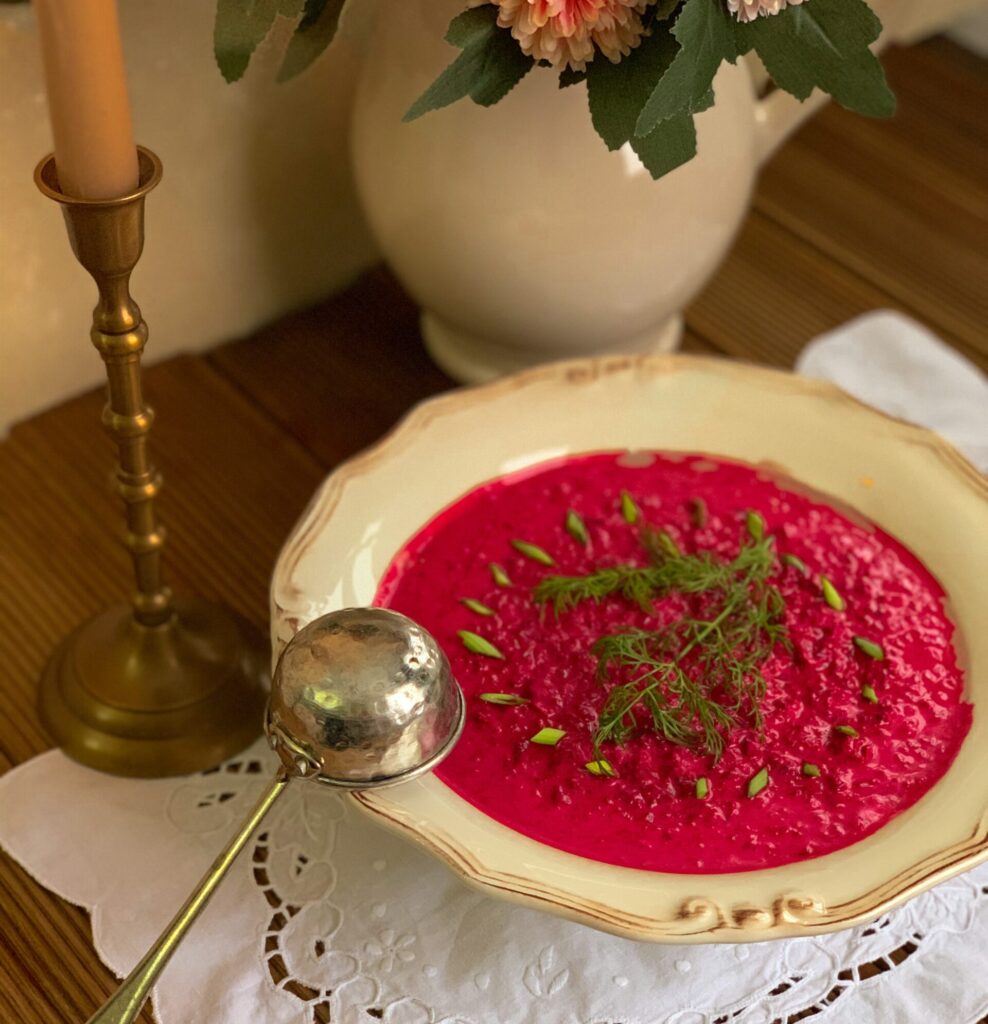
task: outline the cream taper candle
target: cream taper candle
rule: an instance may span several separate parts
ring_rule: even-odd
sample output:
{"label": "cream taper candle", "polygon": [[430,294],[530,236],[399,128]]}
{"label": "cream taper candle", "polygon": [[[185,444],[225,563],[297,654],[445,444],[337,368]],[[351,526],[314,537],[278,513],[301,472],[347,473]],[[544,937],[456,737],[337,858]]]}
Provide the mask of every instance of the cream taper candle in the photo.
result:
{"label": "cream taper candle", "polygon": [[64,194],[79,198],[112,198],[130,193],[138,184],[138,163],[133,133],[116,4],[116,0],[35,0],[42,50],[59,185]]}

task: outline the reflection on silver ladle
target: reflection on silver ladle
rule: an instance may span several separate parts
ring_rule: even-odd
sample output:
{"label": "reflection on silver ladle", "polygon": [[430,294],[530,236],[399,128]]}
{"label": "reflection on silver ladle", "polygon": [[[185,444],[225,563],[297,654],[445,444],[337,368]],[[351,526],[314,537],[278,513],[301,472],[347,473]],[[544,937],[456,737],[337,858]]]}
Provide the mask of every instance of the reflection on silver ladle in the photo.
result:
{"label": "reflection on silver ladle", "polygon": [[404,616],[384,609],[358,608],[334,612],[319,618],[298,632],[287,645],[276,668],[265,723],[266,732],[281,761],[280,769],[243,824],[157,942],[88,1024],[127,1024],[137,1017],[158,975],[262,819],[292,778],[309,779],[339,788],[357,790],[396,785],[429,771],[449,753],[463,729],[464,703],[445,656],[429,633]]}

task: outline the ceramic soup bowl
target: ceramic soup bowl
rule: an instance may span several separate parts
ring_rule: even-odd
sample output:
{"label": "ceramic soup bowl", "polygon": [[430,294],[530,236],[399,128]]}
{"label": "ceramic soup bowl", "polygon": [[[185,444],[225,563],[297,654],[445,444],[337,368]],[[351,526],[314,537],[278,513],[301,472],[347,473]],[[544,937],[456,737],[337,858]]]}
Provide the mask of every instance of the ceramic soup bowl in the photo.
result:
{"label": "ceramic soup bowl", "polygon": [[320,489],[280,554],[271,589],[275,657],[295,630],[326,610],[372,603],[379,580],[395,554],[435,513],[483,481],[569,453],[628,448],[703,452],[755,464],[766,462],[838,502],[852,506],[909,547],[937,577],[947,593],[966,678],[965,698],[974,704],[973,725],[949,770],[919,801],[868,837],[834,853],[769,869],[723,874],[678,874],[643,871],[589,860],[549,847],[495,822],[431,775],[398,788],[353,797],[365,811],[437,856],[468,881],[493,894],[632,938],[677,943],[761,940],[831,931],[868,921],[914,895],[988,858],[988,574],[988,480],[937,435],[885,416],[824,383],[731,362],[678,356],[655,356],[560,363],[477,389],[460,391],[421,404],[382,443],[337,469]]}

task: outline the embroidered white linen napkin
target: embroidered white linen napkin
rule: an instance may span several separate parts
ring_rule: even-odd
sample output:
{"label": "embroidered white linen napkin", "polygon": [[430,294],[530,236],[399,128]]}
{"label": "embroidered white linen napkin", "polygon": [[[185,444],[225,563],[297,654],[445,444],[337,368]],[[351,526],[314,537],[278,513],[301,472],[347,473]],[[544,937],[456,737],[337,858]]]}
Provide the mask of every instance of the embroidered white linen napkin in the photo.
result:
{"label": "embroidered white linen napkin", "polygon": [[945,437],[983,471],[988,473],[988,378],[978,368],[914,320],[894,311],[876,311],[862,316],[808,344],[796,362],[796,371],[806,376],[827,379],[863,401],[887,413],[933,429]]}

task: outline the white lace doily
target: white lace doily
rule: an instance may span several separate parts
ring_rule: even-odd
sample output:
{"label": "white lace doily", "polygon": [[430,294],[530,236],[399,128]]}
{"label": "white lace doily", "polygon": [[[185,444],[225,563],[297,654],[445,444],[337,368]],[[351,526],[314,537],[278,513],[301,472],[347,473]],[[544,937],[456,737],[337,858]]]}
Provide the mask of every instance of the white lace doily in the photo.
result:
{"label": "white lace doily", "polygon": [[[346,798],[312,783],[292,782],[166,969],[153,995],[160,1024],[627,1024],[789,1024],[802,1017],[827,1024],[976,1024],[988,1016],[988,865],[943,884],[869,926],[815,938],[756,944],[680,947],[639,944],[492,899],[466,887],[442,865],[370,821]],[[143,781],[112,778],[78,766],[56,751],[41,755],[0,778],[0,843],[46,887],[91,911],[96,951],[119,976],[128,973],[177,910],[271,776],[274,758],[262,744],[211,773],[178,780]],[[808,347],[798,368],[810,375],[829,377],[870,403],[939,429],[988,470],[988,381],[916,324],[885,312],[860,319]]]}
{"label": "white lace doily", "polygon": [[[674,947],[634,943],[484,896],[461,883],[444,866],[376,825],[346,798],[313,783],[292,782],[172,960],[153,995],[160,1024],[314,1024],[718,1024],[770,1024],[814,1007],[817,1021],[859,1024],[976,1024],[988,1011],[988,865],[942,885],[872,925],[818,938],[756,944]],[[121,976],[129,971],[177,909],[274,772],[273,757],[262,742],[214,772],[176,780],[129,780],[105,776],[77,765],[53,750],[0,778],[0,842],[47,888],[91,911],[96,951]],[[881,973],[862,978],[862,967],[878,963]]]}

